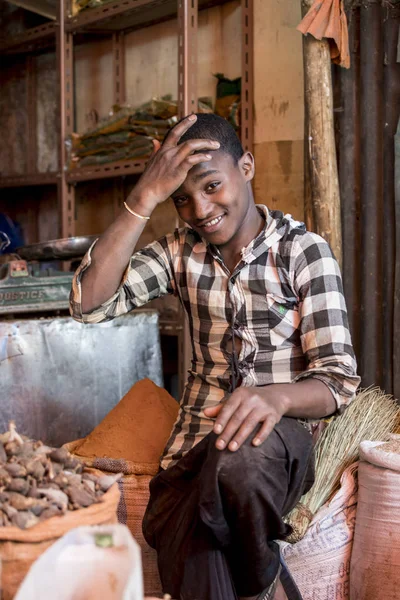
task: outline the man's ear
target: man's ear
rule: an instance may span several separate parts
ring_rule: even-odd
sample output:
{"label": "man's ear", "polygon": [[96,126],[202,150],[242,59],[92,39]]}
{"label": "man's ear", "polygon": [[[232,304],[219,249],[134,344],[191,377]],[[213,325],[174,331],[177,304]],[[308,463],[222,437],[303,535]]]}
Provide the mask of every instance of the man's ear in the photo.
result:
{"label": "man's ear", "polygon": [[253,178],[255,173],[255,163],[253,155],[249,152],[245,152],[245,153],[239,160],[239,166],[240,170],[246,181],[246,182],[250,182]]}

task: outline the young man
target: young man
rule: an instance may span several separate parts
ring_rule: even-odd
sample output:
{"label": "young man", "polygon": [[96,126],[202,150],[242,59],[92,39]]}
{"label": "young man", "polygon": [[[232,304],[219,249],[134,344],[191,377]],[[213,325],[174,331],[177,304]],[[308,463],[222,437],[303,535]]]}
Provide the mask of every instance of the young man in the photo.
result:
{"label": "young man", "polygon": [[[184,600],[213,600],[286,598],[281,582],[291,598],[300,597],[291,589],[274,540],[285,538],[289,529],[282,520],[313,482],[311,422],[342,411],[352,399],[359,383],[349,332],[339,269],[326,242],[290,217],[254,203],[251,184],[254,174],[254,157],[243,150],[233,128],[219,116],[191,115],[174,127],[162,145],[154,141],[154,153],[119,217],[89,251],[74,279],[70,308],[75,319],[92,324],[116,317],[167,293],[177,294],[188,315],[193,354],[192,363],[177,420],[163,456],[160,473],[151,481],[151,500],[144,521],[145,538],[157,551],[164,592]],[[137,241],[154,208],[171,196],[186,227],[135,253]]]}

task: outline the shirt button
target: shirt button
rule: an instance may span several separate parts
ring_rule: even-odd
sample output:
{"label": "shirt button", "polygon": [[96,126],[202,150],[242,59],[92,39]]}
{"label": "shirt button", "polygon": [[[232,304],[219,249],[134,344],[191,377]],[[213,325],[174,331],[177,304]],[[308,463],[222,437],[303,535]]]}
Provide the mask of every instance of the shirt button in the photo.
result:
{"label": "shirt button", "polygon": [[244,361],[240,361],[238,364],[239,370],[245,372],[247,372],[249,369],[248,364]]}

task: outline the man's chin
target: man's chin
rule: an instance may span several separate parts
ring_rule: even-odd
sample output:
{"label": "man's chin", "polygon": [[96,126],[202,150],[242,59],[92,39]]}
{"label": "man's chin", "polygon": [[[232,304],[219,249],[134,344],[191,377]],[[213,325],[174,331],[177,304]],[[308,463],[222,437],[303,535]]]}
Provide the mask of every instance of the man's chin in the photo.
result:
{"label": "man's chin", "polygon": [[227,244],[231,238],[232,237],[223,232],[218,231],[218,232],[208,234],[204,234],[203,233],[202,238],[215,246],[223,246]]}

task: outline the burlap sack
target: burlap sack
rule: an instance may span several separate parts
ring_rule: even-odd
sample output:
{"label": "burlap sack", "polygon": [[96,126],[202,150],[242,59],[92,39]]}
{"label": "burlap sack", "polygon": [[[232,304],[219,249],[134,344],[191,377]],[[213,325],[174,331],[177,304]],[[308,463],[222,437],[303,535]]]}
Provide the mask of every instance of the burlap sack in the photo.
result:
{"label": "burlap sack", "polygon": [[[95,467],[106,472],[124,472],[124,477],[119,481],[120,499],[117,511],[118,522],[126,525],[141,548],[144,585],[145,594],[150,596],[161,594],[161,585],[158,570],[156,553],[145,541],[142,532],[142,521],[150,495],[149,484],[155,471],[153,467],[147,475],[137,474],[134,469],[139,466],[139,473],[143,473],[147,468],[145,464],[136,465],[129,461],[100,458],[94,459],[78,456],[87,466]],[[74,441],[63,446],[74,455],[74,448],[80,444],[81,440]]]}
{"label": "burlap sack", "polygon": [[122,473],[126,475],[134,474],[139,475],[156,475],[159,469],[159,462],[155,463],[151,463],[135,462],[123,459],[115,459],[107,457],[101,458],[89,457],[82,455],[75,451],[84,441],[84,437],[64,445],[63,447],[83,461],[89,467],[113,473]]}
{"label": "burlap sack", "polygon": [[69,512],[60,517],[53,517],[27,530],[22,530],[17,527],[0,527],[0,548],[2,600],[12,600],[31,565],[43,552],[59,538],[72,529],[84,525],[94,525],[113,524],[117,522],[117,508],[120,498],[120,494],[117,485],[113,485],[104,495],[102,501],[87,508]]}

